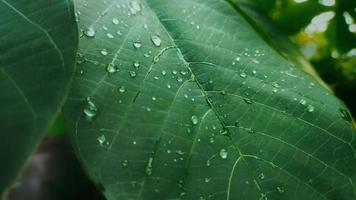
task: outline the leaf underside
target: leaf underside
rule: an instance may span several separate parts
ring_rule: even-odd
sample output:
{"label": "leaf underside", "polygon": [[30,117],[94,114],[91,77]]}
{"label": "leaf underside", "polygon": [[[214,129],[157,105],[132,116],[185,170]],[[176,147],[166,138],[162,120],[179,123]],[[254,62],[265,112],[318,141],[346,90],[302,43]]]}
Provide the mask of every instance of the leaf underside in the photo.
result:
{"label": "leaf underside", "polygon": [[72,130],[72,139],[83,165],[93,180],[100,185],[108,200],[125,199],[235,199],[354,199],[356,195],[356,182],[355,132],[350,117],[343,104],[296,64],[289,62],[268,45],[231,4],[222,0],[145,0],[137,1],[115,0],[77,0],[75,4],[81,32],[77,72],[69,99],[64,109],[65,122]]}
{"label": "leaf underside", "polygon": [[0,184],[0,197],[4,190],[14,179],[43,134],[47,129],[61,106],[68,89],[69,82],[73,74],[75,61],[75,54],[77,46],[77,29],[72,2],[61,0],[40,0],[36,1],[14,0],[0,0],[0,85],[0,102],[1,106],[0,113],[0,156],[1,160],[0,169],[1,173]]}

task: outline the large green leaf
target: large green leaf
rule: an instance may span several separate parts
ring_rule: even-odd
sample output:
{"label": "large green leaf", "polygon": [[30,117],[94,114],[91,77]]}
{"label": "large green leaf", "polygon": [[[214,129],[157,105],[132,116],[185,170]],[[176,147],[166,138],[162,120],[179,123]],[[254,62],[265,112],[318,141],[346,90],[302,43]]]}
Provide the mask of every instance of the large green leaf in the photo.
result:
{"label": "large green leaf", "polygon": [[55,117],[62,103],[67,92],[69,83],[74,71],[75,55],[78,37],[72,2],[68,0],[37,0],[33,1],[19,0],[0,0],[0,7],[0,88],[0,102],[1,106],[0,113],[0,157],[1,161],[0,170],[0,197],[5,188],[16,176],[21,167],[31,153],[41,137]]}
{"label": "large green leaf", "polygon": [[80,41],[79,65],[70,97],[64,109],[64,117],[67,125],[72,131],[72,139],[84,167],[109,200],[124,199],[213,199],[217,200],[226,199],[354,199],[356,195],[356,180],[355,133],[351,118],[342,103],[299,67],[284,58],[265,42],[240,13],[226,0],[143,0],[137,1],[115,0],[77,0],[76,5],[79,23],[82,33]]}

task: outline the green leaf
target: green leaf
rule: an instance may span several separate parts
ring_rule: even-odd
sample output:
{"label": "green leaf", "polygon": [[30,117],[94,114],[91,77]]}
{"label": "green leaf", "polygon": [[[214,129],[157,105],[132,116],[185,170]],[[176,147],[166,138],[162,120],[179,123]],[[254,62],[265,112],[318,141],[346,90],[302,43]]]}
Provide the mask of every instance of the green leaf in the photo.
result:
{"label": "green leaf", "polygon": [[72,130],[73,143],[86,170],[109,200],[124,199],[218,199],[354,199],[356,195],[356,182],[355,132],[351,118],[343,104],[296,64],[287,60],[266,43],[241,14],[229,2],[221,0],[145,0],[137,1],[115,0],[77,0],[76,5],[81,30],[79,64],[70,97],[64,109],[65,124]]}
{"label": "green leaf", "polygon": [[42,136],[53,121],[65,98],[74,69],[75,57],[78,37],[73,8],[71,1],[59,0],[38,0],[34,1],[16,0],[0,0],[0,17],[1,21],[0,30],[0,102],[1,106],[0,113],[0,156],[1,160],[0,171],[0,197],[4,190],[14,179]]}

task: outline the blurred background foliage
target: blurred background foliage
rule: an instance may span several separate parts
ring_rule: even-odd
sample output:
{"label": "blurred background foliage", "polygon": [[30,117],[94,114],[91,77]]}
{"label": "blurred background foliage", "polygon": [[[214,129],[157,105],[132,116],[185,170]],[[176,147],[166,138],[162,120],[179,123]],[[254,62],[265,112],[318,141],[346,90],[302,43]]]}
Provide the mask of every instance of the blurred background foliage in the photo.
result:
{"label": "blurred background foliage", "polygon": [[[346,103],[354,117],[356,116],[356,11],[356,0],[228,0],[238,9],[242,10],[255,28],[263,32],[262,37],[286,57],[299,63],[306,68],[310,67],[309,63],[305,62],[305,58],[312,64],[320,76],[339,97]],[[77,199],[100,200],[104,199],[100,192],[101,187],[93,184],[83,172],[66,137],[62,115],[60,113],[57,119],[29,163],[8,194],[6,200],[55,200],[60,199],[73,200]],[[294,45],[298,47],[300,51],[296,51]]]}
{"label": "blurred background foliage", "polygon": [[286,35],[298,47],[305,58],[309,60],[320,76],[336,94],[340,98],[346,103],[354,117],[356,116],[356,19],[356,0],[236,0],[240,8],[244,11],[251,9],[259,13],[257,21],[261,21],[262,18],[267,16],[279,32]]}

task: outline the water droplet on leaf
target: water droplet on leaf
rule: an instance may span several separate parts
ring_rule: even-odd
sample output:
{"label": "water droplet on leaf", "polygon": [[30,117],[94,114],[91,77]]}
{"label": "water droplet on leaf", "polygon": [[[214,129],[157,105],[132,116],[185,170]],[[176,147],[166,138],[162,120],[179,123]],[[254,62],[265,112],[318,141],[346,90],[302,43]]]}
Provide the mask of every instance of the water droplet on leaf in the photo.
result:
{"label": "water droplet on leaf", "polygon": [[116,67],[117,66],[112,63],[109,63],[106,67],[106,71],[109,73],[114,73],[118,71],[118,68]]}
{"label": "water droplet on leaf", "polygon": [[122,86],[119,88],[119,92],[122,93],[126,92],[126,88],[123,86]]}
{"label": "water droplet on leaf", "polygon": [[108,55],[108,51],[105,49],[104,49],[100,51],[101,54],[105,56]]}
{"label": "water droplet on leaf", "polygon": [[131,78],[135,78],[137,75],[138,74],[134,71],[129,71],[129,74]]}
{"label": "water droplet on leaf", "polygon": [[352,122],[352,118],[348,111],[345,109],[339,109],[340,114],[341,112],[341,117],[345,120],[349,122]]}
{"label": "water droplet on leaf", "polygon": [[87,118],[90,119],[91,119],[97,115],[98,110],[96,106],[92,101],[90,97],[87,97],[86,102],[87,100],[87,104],[83,111]]}
{"label": "water droplet on leaf", "polygon": [[197,125],[199,121],[197,116],[193,115],[191,118],[191,120],[193,124],[193,125]]}
{"label": "water droplet on leaf", "polygon": [[298,102],[302,105],[306,105],[307,101],[303,99],[302,99]]}
{"label": "water droplet on leaf", "polygon": [[141,6],[139,2],[135,1],[131,1],[129,5],[130,12],[134,15],[135,15],[141,11]]}
{"label": "water droplet on leaf", "polygon": [[308,105],[307,110],[309,113],[314,112],[315,109],[314,106],[310,105]]}
{"label": "water droplet on leaf", "polygon": [[139,68],[140,64],[139,61],[135,61],[133,65],[135,68]]}
{"label": "water droplet on leaf", "polygon": [[90,27],[84,31],[84,35],[86,35],[86,36],[91,38],[94,37],[95,37],[96,32],[93,27]]}
{"label": "water droplet on leaf", "polygon": [[107,37],[111,39],[115,37],[110,33],[105,34],[107,35]]}
{"label": "water droplet on leaf", "polygon": [[142,47],[142,46],[141,42],[134,42],[133,44],[134,48],[138,49]]}
{"label": "water droplet on leaf", "polygon": [[117,18],[113,18],[112,21],[113,24],[118,25],[119,24],[119,20]]}
{"label": "water droplet on leaf", "polygon": [[228,153],[226,150],[227,149],[221,149],[219,153],[219,156],[223,159],[227,159]]}
{"label": "water droplet on leaf", "polygon": [[97,140],[101,146],[102,145],[105,143],[106,139],[107,138],[103,135],[101,135],[101,136],[97,138]]}
{"label": "water droplet on leaf", "polygon": [[159,47],[160,46],[162,41],[161,40],[159,36],[157,35],[152,35],[151,38],[151,40],[156,47]]}
{"label": "water droplet on leaf", "polygon": [[239,74],[241,76],[239,77],[246,78],[247,76],[247,75],[245,71],[241,70]]}
{"label": "water droplet on leaf", "polygon": [[284,189],[280,187],[277,187],[277,191],[281,194],[284,193]]}

